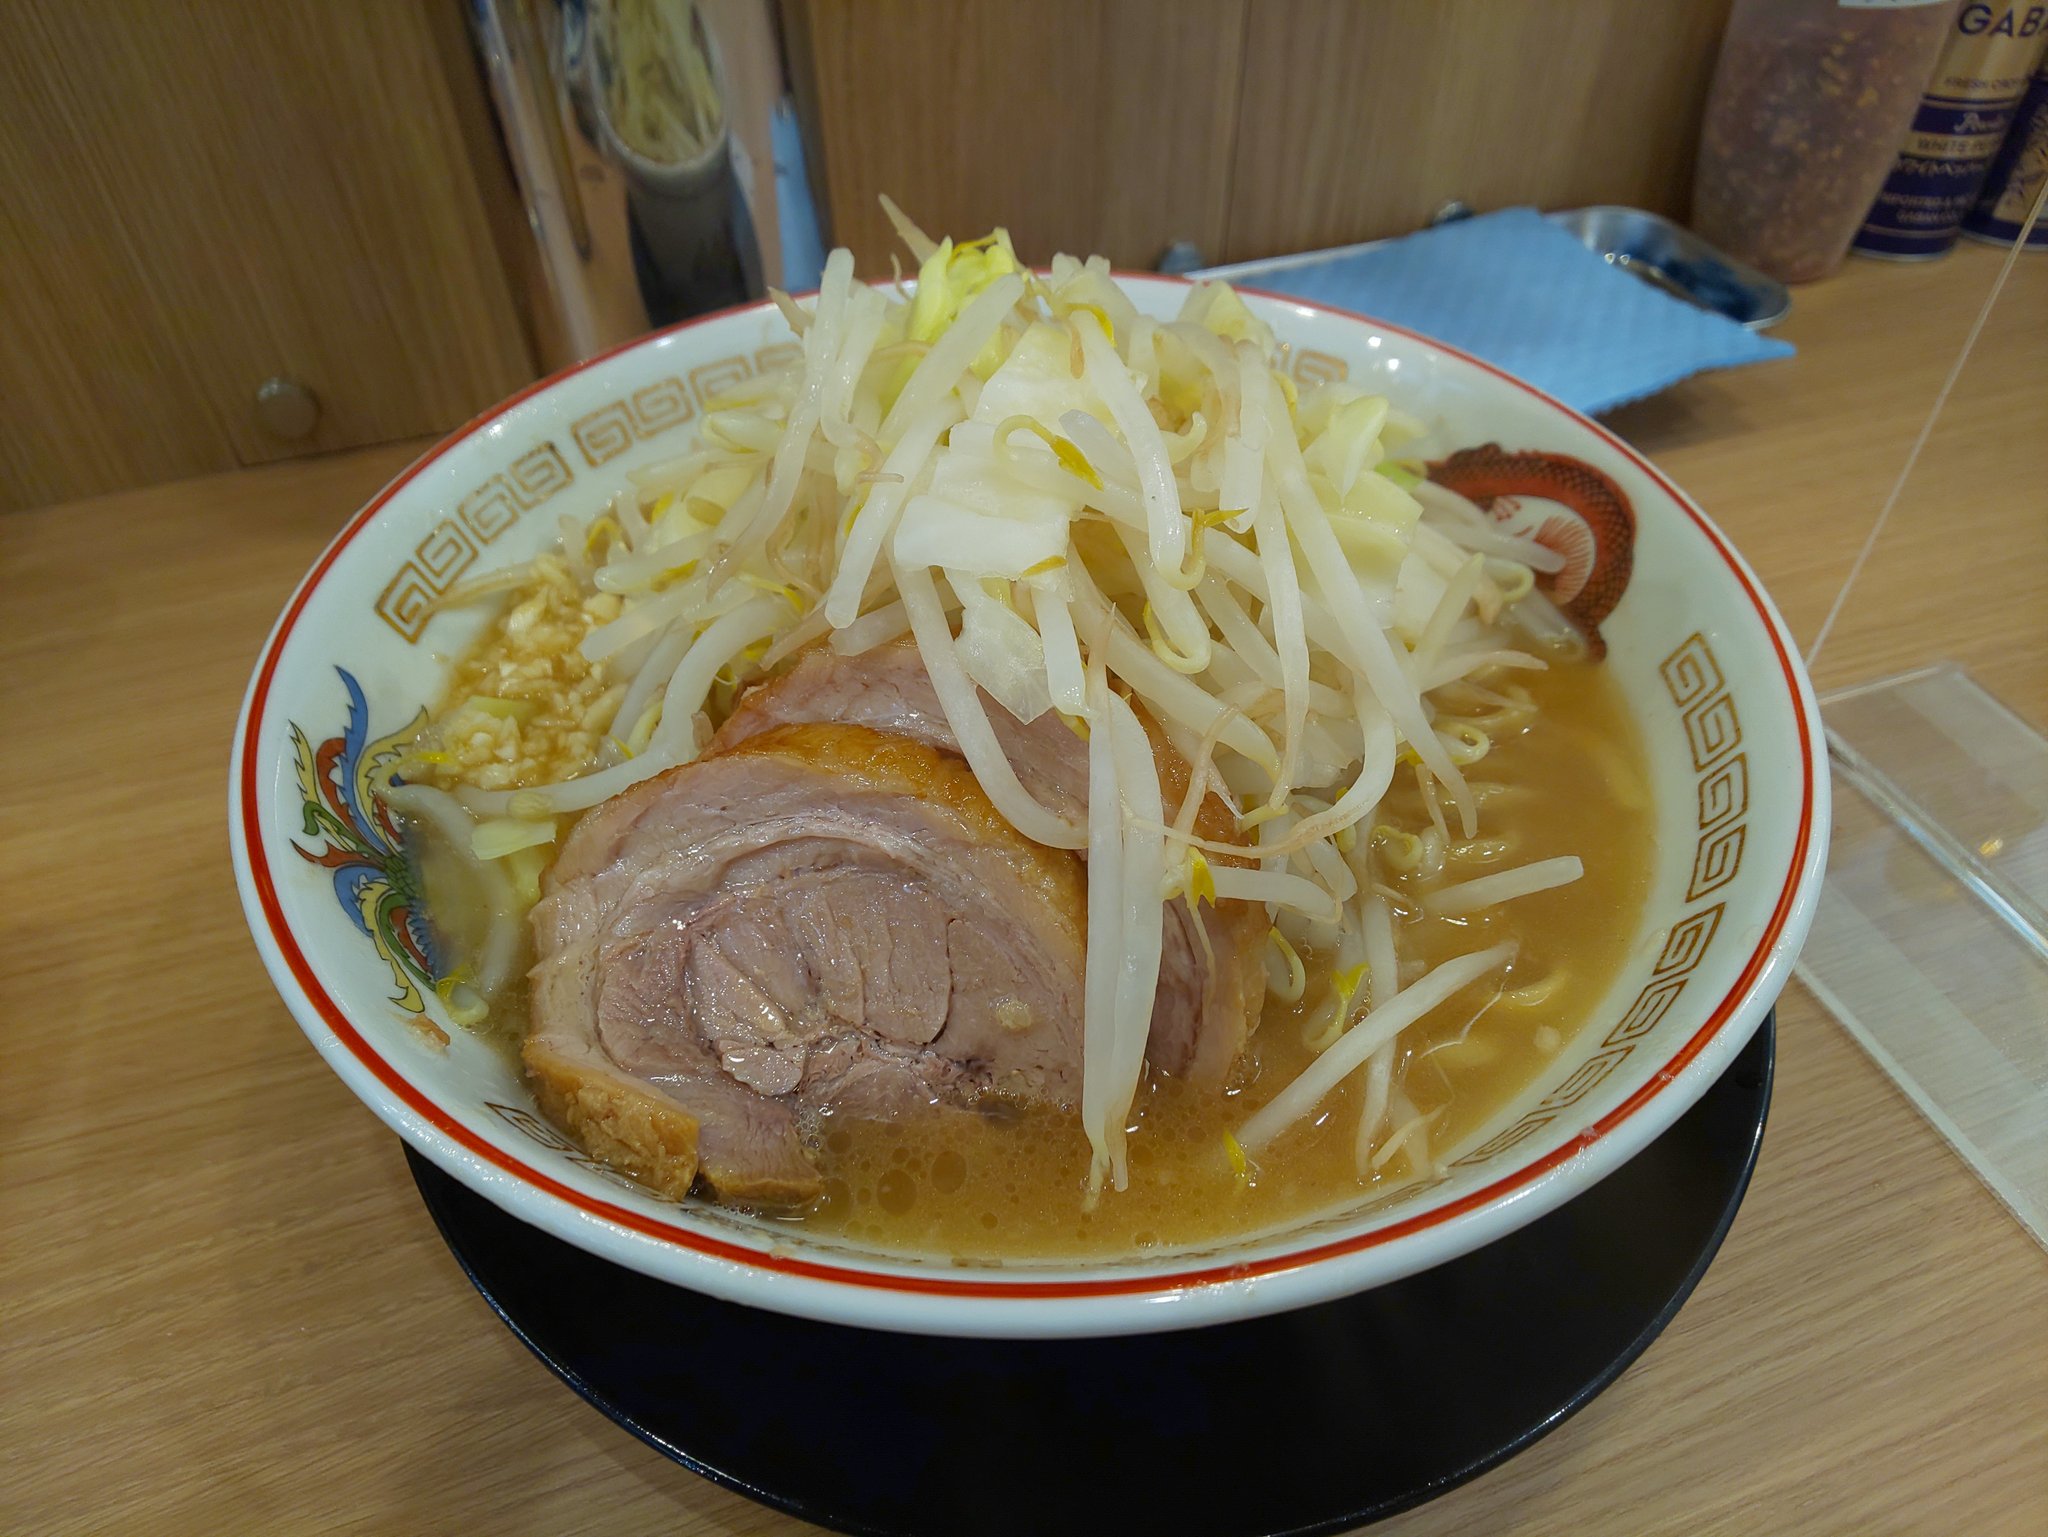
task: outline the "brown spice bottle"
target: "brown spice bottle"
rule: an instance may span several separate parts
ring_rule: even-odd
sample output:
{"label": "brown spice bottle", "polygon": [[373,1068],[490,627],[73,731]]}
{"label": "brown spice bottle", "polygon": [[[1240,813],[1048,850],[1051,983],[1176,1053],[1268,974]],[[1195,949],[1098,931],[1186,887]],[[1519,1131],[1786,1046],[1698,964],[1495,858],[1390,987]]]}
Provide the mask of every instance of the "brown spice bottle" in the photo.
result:
{"label": "brown spice bottle", "polygon": [[1838,267],[1888,173],[1950,28],[1958,0],[1735,0],[1706,110],[1694,194],[1692,227],[1725,252],[1789,283],[1816,280]]}

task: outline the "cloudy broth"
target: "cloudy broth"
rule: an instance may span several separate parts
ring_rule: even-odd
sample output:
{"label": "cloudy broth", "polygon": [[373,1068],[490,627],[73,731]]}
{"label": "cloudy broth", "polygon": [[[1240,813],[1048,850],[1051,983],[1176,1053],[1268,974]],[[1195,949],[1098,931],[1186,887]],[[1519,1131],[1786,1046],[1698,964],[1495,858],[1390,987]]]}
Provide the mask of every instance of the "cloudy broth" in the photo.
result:
{"label": "cloudy broth", "polygon": [[[820,1117],[816,1145],[827,1193],[797,1221],[881,1248],[978,1260],[1097,1256],[1200,1244],[1353,1202],[1386,1198],[1415,1175],[1406,1153],[1396,1153],[1370,1181],[1359,1180],[1353,1148],[1364,1095],[1356,1073],[1322,1103],[1314,1120],[1282,1134],[1240,1178],[1225,1137],[1314,1059],[1302,1027],[1322,989],[1313,958],[1302,1005],[1270,1003],[1232,1084],[1221,1093],[1150,1075],[1134,1106],[1129,1188],[1082,1207],[1091,1150],[1076,1116],[1048,1110],[950,1111],[896,1123]],[[1577,854],[1586,865],[1583,879],[1464,919],[1398,918],[1402,952],[1431,965],[1512,937],[1520,947],[1500,1000],[1492,980],[1469,987],[1403,1035],[1406,1092],[1420,1113],[1438,1112],[1428,1131],[1433,1150],[1452,1150],[1534,1080],[1576,1033],[1617,975],[1635,940],[1652,866],[1653,821],[1641,744],[1616,688],[1600,666],[1568,662],[1523,681],[1538,708],[1531,727],[1501,736],[1468,776],[1476,786],[1491,785],[1481,822],[1481,844],[1445,870],[1445,883],[1556,855]],[[1404,773],[1387,808],[1402,826],[1426,826],[1422,804]],[[1419,896],[1431,883],[1395,880],[1394,889]]]}

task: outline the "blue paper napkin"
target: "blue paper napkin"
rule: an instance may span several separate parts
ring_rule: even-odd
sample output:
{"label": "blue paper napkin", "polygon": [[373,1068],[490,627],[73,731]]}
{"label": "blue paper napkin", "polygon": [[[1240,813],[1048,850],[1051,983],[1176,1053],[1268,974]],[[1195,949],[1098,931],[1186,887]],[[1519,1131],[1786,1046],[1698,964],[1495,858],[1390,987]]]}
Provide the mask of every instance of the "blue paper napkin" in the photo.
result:
{"label": "blue paper napkin", "polygon": [[1360,251],[1246,278],[1247,286],[1337,305],[1416,330],[1493,362],[1589,415],[1661,390],[1695,372],[1790,356],[1792,345],[1753,333],[1735,322],[1659,292],[1610,264],[1531,208],[1516,208],[1465,219]]}

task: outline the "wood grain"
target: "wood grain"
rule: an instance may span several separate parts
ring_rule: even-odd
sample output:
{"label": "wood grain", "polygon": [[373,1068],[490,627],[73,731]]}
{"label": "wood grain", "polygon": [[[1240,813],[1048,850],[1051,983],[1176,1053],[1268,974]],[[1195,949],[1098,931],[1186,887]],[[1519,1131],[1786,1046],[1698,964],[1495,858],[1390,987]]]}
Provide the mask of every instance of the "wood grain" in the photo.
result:
{"label": "wood grain", "polygon": [[837,0],[792,0],[783,10],[800,108],[807,112],[828,241],[850,247],[864,270],[886,271],[890,253],[902,254],[876,199],[887,193],[930,232],[967,238],[1004,224],[1025,258],[1042,263],[1057,251],[1100,252],[1122,267],[1151,267],[1173,239],[1191,240],[1207,253],[1223,246],[1245,0],[1050,0],[1024,7],[993,0],[886,0],[856,5]]}
{"label": "wood grain", "polygon": [[[1903,466],[1967,329],[1988,293],[2002,253],[1979,246],[1937,263],[1895,266],[1859,259],[1833,281],[1798,288],[1792,317],[1775,333],[1818,355],[1707,377],[1615,413],[1611,422],[1625,436],[1648,447],[1737,539],[1760,572],[1803,649],[1811,645],[1859,546]],[[1967,366],[1815,671],[1821,691],[1892,674],[1937,657],[1960,662],[1994,692],[2048,730],[2048,523],[2041,506],[2048,475],[2048,392],[2038,371],[2048,359],[2048,265],[2023,258]]]}
{"label": "wood grain", "polygon": [[[509,184],[498,169],[473,170],[466,149],[479,106],[451,81],[444,28],[428,8],[400,0],[337,7],[314,0],[163,6],[100,0],[23,0],[9,8],[0,62],[0,281],[7,314],[22,326],[0,353],[0,392],[10,403],[9,431],[0,440],[0,509],[291,454],[444,431],[532,376],[533,358],[498,247]],[[260,431],[250,409],[258,384],[274,374],[300,379],[321,399],[320,423],[309,440],[285,443]]]}
{"label": "wood grain", "polygon": [[[0,1532],[400,1532],[794,1534],[807,1528],[697,1480],[602,1420],[533,1362],[470,1290],[413,1194],[397,1144],[308,1050],[258,966],[235,901],[222,826],[227,741],[248,667],[287,590],[351,509],[403,463],[407,450],[377,449],[0,518],[0,668],[8,719],[0,740],[0,1045],[8,1083],[0,1163]],[[1425,1534],[2037,1534],[2048,1517],[2048,1262],[1849,1039],[1796,987],[1782,999],[1777,1094],[1757,1178],[1725,1249],[1675,1324],[1607,1394],[1524,1456],[1375,1532]],[[1799,357],[1687,383],[1614,419],[1737,538],[1802,636],[1817,626],[1989,280],[1996,254],[1972,247],[1925,269],[1860,263],[1801,294],[1786,328]],[[1943,654],[1960,660],[2036,723],[2048,727],[2048,549],[2039,502],[2048,445],[2048,262],[2024,263],[1934,445],[1857,611],[1831,642],[1824,672],[1844,682]]]}
{"label": "wood grain", "polygon": [[1453,197],[1483,211],[1514,203],[1556,208],[1615,202],[1682,217],[1686,212],[1699,119],[1730,0],[1519,0],[1442,0],[1421,6],[1401,0],[1251,0],[1224,259],[1231,261],[1399,234],[1418,228]]}
{"label": "wood grain", "polygon": [[1698,122],[1729,0],[1516,0],[1241,0],[1122,0],[1114,5],[1075,0],[1026,7],[941,0],[784,0],[793,74],[833,241],[850,246],[863,264],[885,265],[893,241],[874,199],[886,191],[929,230],[970,236],[1005,221],[1027,256],[1100,251],[1120,266],[1151,267],[1172,240],[1192,240],[1209,260],[1235,260],[1389,235],[1417,228],[1454,196],[1477,206],[1623,203],[1682,216],[1687,206]]}

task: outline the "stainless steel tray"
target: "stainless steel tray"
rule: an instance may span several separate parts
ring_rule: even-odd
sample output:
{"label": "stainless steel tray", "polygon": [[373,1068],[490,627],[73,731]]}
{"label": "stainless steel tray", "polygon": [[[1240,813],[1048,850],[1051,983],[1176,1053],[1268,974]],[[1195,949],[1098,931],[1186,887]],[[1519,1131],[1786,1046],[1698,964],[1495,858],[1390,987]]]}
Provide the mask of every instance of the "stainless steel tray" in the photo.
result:
{"label": "stainless steel tray", "polygon": [[[1787,287],[1755,269],[1726,256],[1688,230],[1659,215],[1632,208],[1604,205],[1554,212],[1546,216],[1608,262],[1671,295],[1727,317],[1751,329],[1763,330],[1782,320],[1792,305]],[[1187,275],[1255,286],[1283,272],[1376,247],[1385,241],[1369,241],[1346,246],[1196,269]]]}

